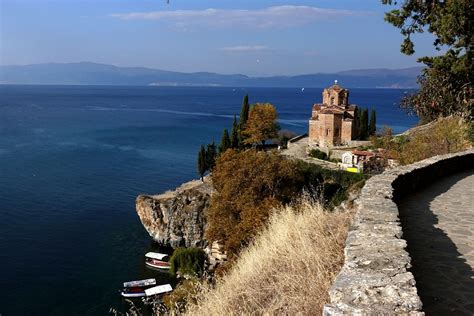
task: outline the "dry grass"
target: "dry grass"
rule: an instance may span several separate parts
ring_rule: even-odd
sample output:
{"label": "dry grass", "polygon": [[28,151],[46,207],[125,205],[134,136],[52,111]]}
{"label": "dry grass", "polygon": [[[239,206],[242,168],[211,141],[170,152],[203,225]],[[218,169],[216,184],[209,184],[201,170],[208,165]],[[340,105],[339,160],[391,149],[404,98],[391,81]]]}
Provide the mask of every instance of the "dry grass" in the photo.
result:
{"label": "dry grass", "polygon": [[187,314],[194,315],[276,314],[321,314],[322,308],[329,298],[327,292],[344,261],[343,249],[348,227],[352,216],[351,212],[325,212],[319,203],[306,197],[300,204],[284,208],[275,212],[270,219],[268,226],[255,239],[253,244],[244,250],[232,269],[218,281],[215,287],[203,291],[196,304],[188,306]]}

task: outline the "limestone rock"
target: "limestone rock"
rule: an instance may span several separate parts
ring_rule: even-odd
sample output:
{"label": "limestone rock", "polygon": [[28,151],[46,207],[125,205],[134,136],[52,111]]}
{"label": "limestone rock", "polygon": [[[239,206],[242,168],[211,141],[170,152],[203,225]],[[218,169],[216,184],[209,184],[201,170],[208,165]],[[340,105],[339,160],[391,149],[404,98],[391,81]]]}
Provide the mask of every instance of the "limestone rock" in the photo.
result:
{"label": "limestone rock", "polygon": [[143,225],[151,237],[157,242],[163,245],[175,248],[181,246],[206,248],[207,242],[204,238],[204,233],[206,225],[205,215],[210,203],[210,197],[212,193],[212,188],[210,184],[210,179],[205,178],[204,183],[199,180],[192,181],[184,184],[174,191],[170,191],[156,196],[141,195],[136,198],[136,211]]}

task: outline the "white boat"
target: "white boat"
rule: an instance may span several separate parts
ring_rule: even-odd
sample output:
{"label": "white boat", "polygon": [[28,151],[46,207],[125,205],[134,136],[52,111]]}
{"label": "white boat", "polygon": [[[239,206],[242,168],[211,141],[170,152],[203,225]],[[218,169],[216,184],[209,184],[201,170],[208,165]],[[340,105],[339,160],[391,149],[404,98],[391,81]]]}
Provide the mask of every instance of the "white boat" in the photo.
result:
{"label": "white boat", "polygon": [[137,297],[142,297],[146,296],[145,291],[145,289],[150,287],[156,285],[156,279],[152,278],[151,279],[147,279],[134,281],[124,282],[123,285],[123,289],[120,294],[124,297],[130,298]]}
{"label": "white boat", "polygon": [[146,265],[147,265],[154,268],[163,269],[170,269],[169,259],[169,255],[165,254],[152,252],[149,252],[145,254],[145,261]]}
{"label": "white boat", "polygon": [[156,285],[156,279],[152,278],[148,279],[134,281],[124,282],[123,285],[124,288],[133,287],[146,287]]}
{"label": "white boat", "polygon": [[170,292],[172,291],[172,288],[170,284],[164,284],[166,285],[161,285],[153,287],[150,288],[145,290],[146,297],[149,297],[158,295]]}

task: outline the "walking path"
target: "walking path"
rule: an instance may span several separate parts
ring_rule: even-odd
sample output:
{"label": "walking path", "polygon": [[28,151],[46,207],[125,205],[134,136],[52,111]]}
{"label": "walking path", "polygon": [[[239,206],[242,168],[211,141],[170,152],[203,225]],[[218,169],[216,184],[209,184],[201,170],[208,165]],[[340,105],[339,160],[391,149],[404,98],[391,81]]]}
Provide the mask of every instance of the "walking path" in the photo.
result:
{"label": "walking path", "polygon": [[404,236],[408,243],[408,250],[412,259],[412,271],[415,277],[419,294],[423,303],[423,309],[427,315],[474,315],[474,174],[474,170],[468,170],[445,178],[405,198],[398,203]]}
{"label": "walking path", "polygon": [[332,162],[314,158],[307,156],[306,149],[308,145],[308,136],[301,139],[291,144],[290,144],[288,148],[281,151],[281,154],[288,157],[301,160],[310,163],[315,164],[327,169],[336,170],[340,170],[337,164]]}

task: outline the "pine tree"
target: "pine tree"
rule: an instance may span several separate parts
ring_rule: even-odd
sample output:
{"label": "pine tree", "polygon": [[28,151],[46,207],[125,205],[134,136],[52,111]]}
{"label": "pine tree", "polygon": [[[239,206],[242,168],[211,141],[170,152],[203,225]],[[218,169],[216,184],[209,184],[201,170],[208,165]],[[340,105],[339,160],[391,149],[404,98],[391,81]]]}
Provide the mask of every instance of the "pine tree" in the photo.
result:
{"label": "pine tree", "polygon": [[206,151],[203,145],[202,144],[199,152],[198,155],[198,171],[201,178],[201,181],[203,181],[203,177],[205,173],[207,170],[206,155]]}
{"label": "pine tree", "polygon": [[212,143],[207,145],[206,156],[206,169],[210,171],[212,171],[215,165],[215,161],[217,156],[217,151],[216,146],[214,140]]}
{"label": "pine tree", "polygon": [[376,113],[375,109],[372,109],[371,112],[370,116],[369,131],[369,136],[371,136],[375,135],[376,131]]}
{"label": "pine tree", "polygon": [[231,144],[228,131],[226,130],[228,129],[224,129],[219,148],[219,154],[221,154],[231,147]]}
{"label": "pine tree", "polygon": [[231,135],[231,148],[237,149],[237,147],[238,149],[240,144],[239,137],[239,126],[235,114],[233,124]]}

